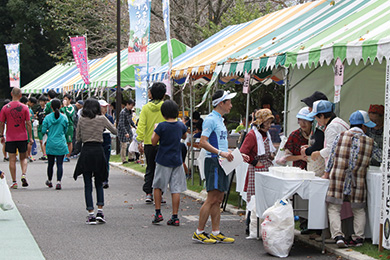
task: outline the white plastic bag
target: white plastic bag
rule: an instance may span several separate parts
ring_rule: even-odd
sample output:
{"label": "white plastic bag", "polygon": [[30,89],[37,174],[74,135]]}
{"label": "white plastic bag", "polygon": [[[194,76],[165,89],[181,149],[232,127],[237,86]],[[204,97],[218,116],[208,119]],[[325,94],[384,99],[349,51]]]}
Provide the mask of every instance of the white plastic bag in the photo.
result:
{"label": "white plastic bag", "polygon": [[281,142],[278,149],[276,156],[275,155],[275,160],[276,164],[283,166],[286,166],[286,161],[284,160],[285,154],[284,146],[288,139],[286,136],[281,136]]}
{"label": "white plastic bag", "polygon": [[5,176],[3,179],[0,179],[0,208],[5,211],[10,210],[14,209],[14,205],[10,191],[6,181],[6,180]]}
{"label": "white plastic bag", "polygon": [[250,224],[249,229],[250,233],[248,237],[245,238],[248,239],[257,239],[257,223],[256,206],[255,195],[253,195],[252,194],[251,199],[247,206],[247,210],[251,212],[250,219]]}
{"label": "white plastic bag", "polygon": [[261,229],[263,244],[265,251],[272,255],[279,257],[287,257],[293,244],[294,240],[294,220],[293,209],[291,203],[287,200],[281,200],[276,202],[273,206],[267,209],[263,214],[264,221],[261,225]]}

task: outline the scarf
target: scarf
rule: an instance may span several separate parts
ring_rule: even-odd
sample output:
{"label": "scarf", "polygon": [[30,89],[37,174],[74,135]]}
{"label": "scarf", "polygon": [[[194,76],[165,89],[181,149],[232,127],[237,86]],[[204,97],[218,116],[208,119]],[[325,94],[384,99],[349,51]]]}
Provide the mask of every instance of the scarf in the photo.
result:
{"label": "scarf", "polygon": [[[251,128],[253,129],[256,136],[257,144],[257,155],[260,156],[265,154],[265,149],[264,144],[263,137],[255,125]],[[269,149],[271,153],[272,153],[276,151],[276,149],[273,145],[271,138],[271,137],[268,131],[267,132],[267,137],[269,140]]]}

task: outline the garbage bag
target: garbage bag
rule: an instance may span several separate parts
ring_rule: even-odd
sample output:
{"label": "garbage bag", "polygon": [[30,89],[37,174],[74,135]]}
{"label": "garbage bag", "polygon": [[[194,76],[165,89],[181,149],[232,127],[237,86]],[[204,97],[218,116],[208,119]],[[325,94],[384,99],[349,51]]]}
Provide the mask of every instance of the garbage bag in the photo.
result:
{"label": "garbage bag", "polygon": [[281,200],[276,202],[273,206],[267,209],[263,214],[264,220],[261,225],[261,232],[262,236],[263,244],[265,251],[272,255],[279,257],[286,257],[288,256],[294,241],[294,220],[293,209],[291,203],[287,200]]}
{"label": "garbage bag", "polygon": [[3,179],[0,179],[0,208],[5,211],[10,210],[14,209],[14,205],[10,191],[6,181],[6,180],[5,176]]}

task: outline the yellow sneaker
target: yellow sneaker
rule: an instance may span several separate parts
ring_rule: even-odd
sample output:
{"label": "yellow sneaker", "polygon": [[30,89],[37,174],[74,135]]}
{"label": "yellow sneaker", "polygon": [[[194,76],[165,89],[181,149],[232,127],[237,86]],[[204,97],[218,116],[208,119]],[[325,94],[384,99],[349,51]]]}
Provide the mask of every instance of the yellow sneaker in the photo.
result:
{"label": "yellow sneaker", "polygon": [[235,239],[233,238],[226,237],[226,236],[221,233],[220,233],[216,236],[211,233],[210,235],[210,239],[216,240],[219,243],[234,243]]}
{"label": "yellow sneaker", "polygon": [[209,238],[208,234],[204,232],[200,233],[202,234],[197,234],[195,231],[192,238],[192,240],[205,244],[214,244],[218,242],[214,239]]}

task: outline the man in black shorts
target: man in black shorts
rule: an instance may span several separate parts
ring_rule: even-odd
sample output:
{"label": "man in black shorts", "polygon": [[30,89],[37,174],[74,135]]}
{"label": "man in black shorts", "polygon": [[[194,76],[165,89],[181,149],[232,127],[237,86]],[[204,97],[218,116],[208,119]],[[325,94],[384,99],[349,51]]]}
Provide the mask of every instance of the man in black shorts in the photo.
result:
{"label": "man in black shorts", "polygon": [[[27,143],[28,137],[27,132],[28,130],[30,142],[33,142],[32,135],[32,128],[29,111],[28,107],[20,102],[19,101],[22,96],[21,90],[18,88],[13,88],[11,92],[12,101],[3,107],[0,113],[0,133],[1,143],[5,143],[5,149],[9,154],[9,167],[13,183],[10,188],[17,189],[18,185],[16,179],[16,153],[18,150],[20,157],[20,161],[22,173],[21,180],[23,188],[28,186],[27,180],[25,175],[27,170]],[[4,135],[4,131],[5,123],[7,128],[6,133],[6,141]]]}

